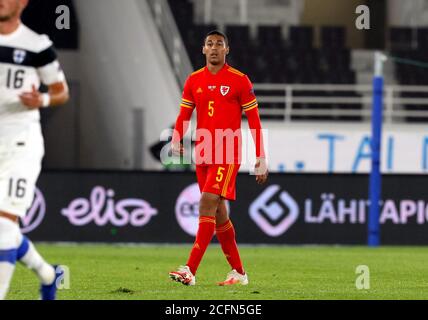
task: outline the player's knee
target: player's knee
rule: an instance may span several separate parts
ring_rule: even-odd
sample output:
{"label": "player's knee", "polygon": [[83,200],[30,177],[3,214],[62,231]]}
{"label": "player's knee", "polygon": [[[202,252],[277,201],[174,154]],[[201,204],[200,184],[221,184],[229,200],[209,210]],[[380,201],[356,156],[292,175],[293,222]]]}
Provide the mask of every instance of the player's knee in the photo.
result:
{"label": "player's knee", "polygon": [[213,194],[207,193],[203,193],[201,197],[201,198],[199,206],[199,210],[201,214],[214,215],[212,216],[216,215],[216,214],[220,200],[220,196]]}
{"label": "player's knee", "polygon": [[0,263],[8,263],[14,265],[16,264],[17,258],[17,250],[16,248],[14,249],[8,249],[6,250],[0,249]]}
{"label": "player's knee", "polygon": [[216,214],[216,208],[215,204],[208,202],[202,202],[201,200],[199,207],[199,211],[200,215],[208,215],[215,216]]}
{"label": "player's knee", "polygon": [[30,242],[28,238],[26,236],[22,236],[19,247],[18,246],[17,253],[17,259],[18,261],[22,259],[26,254],[29,250],[30,246]]}
{"label": "player's knee", "polygon": [[216,218],[216,225],[221,225],[227,222],[229,219],[228,215],[220,214],[217,213]]}

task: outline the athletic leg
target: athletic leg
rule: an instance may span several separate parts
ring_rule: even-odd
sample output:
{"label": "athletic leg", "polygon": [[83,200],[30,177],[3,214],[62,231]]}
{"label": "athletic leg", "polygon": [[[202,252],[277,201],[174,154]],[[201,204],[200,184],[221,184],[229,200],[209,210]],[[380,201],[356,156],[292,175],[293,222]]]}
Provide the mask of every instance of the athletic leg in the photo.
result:
{"label": "athletic leg", "polygon": [[187,265],[195,276],[197,269],[208,246],[214,234],[215,228],[215,217],[220,199],[219,195],[203,192],[201,197],[199,209],[199,225],[195,241],[190,254]]}
{"label": "athletic leg", "polygon": [[17,223],[4,217],[0,217],[0,300],[2,300],[6,297],[15,268],[17,257],[17,249],[19,245],[19,238],[20,232],[19,227]]}
{"label": "athletic leg", "polygon": [[236,270],[240,274],[245,274],[236,241],[236,235],[234,227],[229,217],[224,199],[222,199],[218,207],[217,214],[216,234],[221,246],[223,252],[232,269]]}

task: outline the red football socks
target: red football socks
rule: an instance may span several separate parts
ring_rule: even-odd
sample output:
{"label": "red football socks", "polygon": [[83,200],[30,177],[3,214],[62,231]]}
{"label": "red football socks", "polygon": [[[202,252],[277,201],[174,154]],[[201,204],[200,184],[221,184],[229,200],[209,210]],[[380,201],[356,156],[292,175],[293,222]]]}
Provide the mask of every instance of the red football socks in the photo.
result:
{"label": "red football socks", "polygon": [[221,245],[223,252],[227,259],[231,267],[241,274],[245,273],[243,269],[242,263],[240,257],[237,245],[235,238],[235,231],[232,223],[230,219],[226,222],[216,227],[216,234],[219,241]]}
{"label": "red football socks", "polygon": [[214,234],[216,222],[214,216],[199,216],[199,226],[194,244],[192,249],[188,260],[187,265],[190,269],[193,275],[195,275],[198,267],[205,252]]}

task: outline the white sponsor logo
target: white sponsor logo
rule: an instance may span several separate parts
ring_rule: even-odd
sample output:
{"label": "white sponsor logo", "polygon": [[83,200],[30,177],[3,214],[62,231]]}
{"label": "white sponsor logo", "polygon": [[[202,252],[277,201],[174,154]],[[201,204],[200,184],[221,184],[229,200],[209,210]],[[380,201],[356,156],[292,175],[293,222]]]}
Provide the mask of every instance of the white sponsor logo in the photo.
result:
{"label": "white sponsor logo", "polygon": [[146,225],[154,215],[158,214],[158,210],[154,208],[146,201],[142,199],[136,199],[132,198],[115,201],[114,197],[115,193],[113,189],[106,189],[101,186],[95,186],[92,191],[89,199],[83,198],[79,198],[71,201],[67,208],[61,210],[62,215],[66,216],[71,224],[77,226],[83,226],[93,222],[98,226],[103,226],[109,223],[117,227],[128,225],[138,227]]}
{"label": "white sponsor logo", "polygon": [[[304,219],[305,223],[319,223],[329,222],[335,224],[343,224],[347,223],[354,224],[365,224],[369,209],[370,201],[363,199],[349,199],[337,198],[335,194],[331,193],[324,193],[320,195],[321,202],[318,210],[313,204],[313,199],[305,199],[305,215]],[[424,224],[428,222],[428,202],[425,200],[402,199],[400,200],[387,199],[379,201],[380,208],[379,219],[380,224],[385,224],[389,222],[395,224],[405,224],[413,222],[419,224]]]}
{"label": "white sponsor logo", "polygon": [[36,188],[34,197],[33,202],[30,208],[27,212],[25,216],[21,218],[21,232],[26,233],[30,232],[36,229],[42,222],[45,215],[46,209],[46,204],[45,199],[41,191],[37,188]]}
{"label": "white sponsor logo", "polygon": [[[261,195],[250,205],[249,213],[251,218],[260,228],[264,232],[268,235],[274,237],[282,235],[296,222],[301,210],[302,212],[302,222],[306,224],[321,224],[325,223],[338,224],[365,224],[369,210],[370,202],[366,199],[359,199],[351,198],[349,199],[339,198],[333,193],[324,193],[320,194],[320,201],[317,201],[313,198],[305,198],[302,203],[298,203],[284,190],[281,191],[279,185],[272,185],[265,189]],[[380,210],[379,215],[379,223],[384,224],[391,223],[395,225],[414,223],[419,225],[428,223],[428,202],[425,200],[400,199],[402,200],[385,199],[379,201]]]}
{"label": "white sponsor logo", "polygon": [[[299,213],[299,208],[296,202],[286,191],[282,191],[277,195],[280,189],[280,185],[272,185],[267,188],[264,191],[250,206],[249,212],[252,219],[267,235],[274,237],[280,236],[290,228],[294,224],[298,217]],[[273,199],[278,197],[278,201]]]}

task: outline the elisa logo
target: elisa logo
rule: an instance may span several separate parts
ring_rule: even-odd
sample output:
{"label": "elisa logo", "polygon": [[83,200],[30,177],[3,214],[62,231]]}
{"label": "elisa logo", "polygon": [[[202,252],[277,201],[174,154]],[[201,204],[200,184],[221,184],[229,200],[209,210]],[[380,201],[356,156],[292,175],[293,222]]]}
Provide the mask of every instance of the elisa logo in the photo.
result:
{"label": "elisa logo", "polygon": [[299,208],[297,202],[285,191],[280,191],[280,185],[272,185],[265,189],[263,192],[250,206],[249,212],[252,219],[260,228],[263,231],[268,235],[272,237],[276,237],[285,233],[297,220],[299,213]]}
{"label": "elisa logo", "polygon": [[37,188],[36,188],[34,197],[33,202],[30,208],[27,212],[25,216],[21,218],[21,233],[28,233],[36,229],[42,222],[44,218],[46,211],[46,204],[45,199],[41,191]]}
{"label": "elisa logo", "polygon": [[129,225],[136,227],[140,227],[146,225],[158,212],[157,208],[152,207],[150,203],[142,199],[134,198],[128,198],[119,200],[115,199],[115,191],[110,188],[105,188],[102,186],[95,186],[90,193],[89,198],[78,198],[71,201],[67,208],[63,208],[61,212],[63,216],[67,217],[70,223],[75,226],[84,226],[93,223],[98,226],[104,226],[108,224],[118,227]]}

